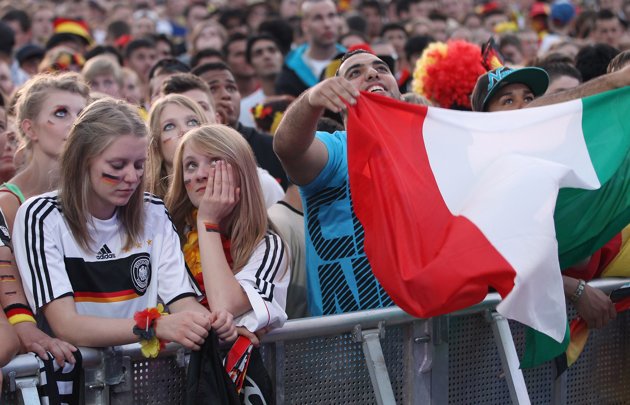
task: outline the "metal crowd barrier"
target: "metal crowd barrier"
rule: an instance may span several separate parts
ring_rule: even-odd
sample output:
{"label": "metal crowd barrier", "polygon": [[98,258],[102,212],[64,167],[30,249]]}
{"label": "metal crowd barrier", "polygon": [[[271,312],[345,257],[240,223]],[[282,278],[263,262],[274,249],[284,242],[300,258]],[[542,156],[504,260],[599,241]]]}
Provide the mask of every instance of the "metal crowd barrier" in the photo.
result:
{"label": "metal crowd barrier", "polygon": [[[501,298],[495,293],[490,293],[483,302],[461,311],[427,320],[413,318],[396,307],[330,316],[309,318],[288,321],[283,328],[271,332],[263,338],[262,355],[274,382],[277,404],[286,404],[516,404],[617,404],[630,403],[630,385],[624,383],[630,373],[630,344],[627,331],[630,314],[623,313],[604,329],[591,332],[587,346],[578,361],[557,381],[552,363],[534,369],[520,370],[518,358],[524,347],[524,327],[516,322],[509,322],[493,311]],[[181,347],[171,343],[158,359],[144,360],[137,346],[101,350],[82,348],[85,373],[85,404],[179,404],[184,399],[186,354]],[[1,404],[38,404],[39,364],[32,354],[19,356],[2,369],[4,380]],[[595,280],[589,284],[607,293],[629,281],[624,279]],[[576,315],[570,310],[569,317]]]}

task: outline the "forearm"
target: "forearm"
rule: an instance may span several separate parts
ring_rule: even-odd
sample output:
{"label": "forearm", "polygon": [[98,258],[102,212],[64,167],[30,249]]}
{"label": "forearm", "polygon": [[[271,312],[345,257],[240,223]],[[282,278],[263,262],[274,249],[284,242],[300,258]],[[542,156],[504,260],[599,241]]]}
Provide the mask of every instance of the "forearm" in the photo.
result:
{"label": "forearm", "polygon": [[0,303],[4,309],[10,305],[17,304],[29,305],[24,290],[21,277],[13,259],[13,256],[8,247],[0,247]]}
{"label": "forearm", "polygon": [[199,242],[204,284],[210,310],[214,312],[222,309],[228,311],[235,317],[239,316],[252,308],[247,296],[234,276],[226,260],[219,233],[213,232],[204,232],[203,225],[199,233]]}
{"label": "forearm", "polygon": [[17,335],[15,331],[3,315],[0,319],[0,342],[2,342],[0,352],[0,367],[4,365],[10,361],[18,352],[20,348],[20,343]]}
{"label": "forearm", "polygon": [[625,75],[620,71],[601,76],[579,86],[575,88],[566,90],[561,92],[542,96],[529,103],[526,108],[544,106],[582,98],[607,91],[619,88],[628,85]]}
{"label": "forearm", "polygon": [[72,297],[67,296],[52,301],[43,307],[43,312],[54,333],[57,337],[77,346],[104,347],[133,343],[139,340],[137,336],[133,334],[133,327],[135,323],[133,319],[106,318],[76,313],[75,301]]}
{"label": "forearm", "polygon": [[273,144],[274,150],[282,162],[298,159],[305,154],[313,142],[315,134],[317,123],[323,112],[323,108],[316,108],[311,106],[308,100],[309,91],[306,91],[291,105],[283,116],[275,135]]}

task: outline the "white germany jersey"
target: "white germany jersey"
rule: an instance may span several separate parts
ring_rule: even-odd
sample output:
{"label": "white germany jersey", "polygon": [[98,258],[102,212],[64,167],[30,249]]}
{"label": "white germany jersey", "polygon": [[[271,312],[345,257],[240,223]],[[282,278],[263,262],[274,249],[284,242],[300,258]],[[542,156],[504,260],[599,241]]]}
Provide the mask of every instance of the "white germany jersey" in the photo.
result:
{"label": "white germany jersey", "polygon": [[141,238],[129,249],[124,249],[125,236],[116,215],[108,220],[92,219],[93,224],[88,224],[94,243],[94,251],[85,251],[77,244],[64,219],[56,191],[28,199],[19,209],[15,220],[12,240],[16,259],[30,305],[36,311],[53,300],[67,296],[74,296],[78,314],[117,318],[131,318],[137,311],[156,306],[158,299],[167,304],[185,296],[199,295],[185,264],[178,237],[162,200],[145,193],[145,226]]}

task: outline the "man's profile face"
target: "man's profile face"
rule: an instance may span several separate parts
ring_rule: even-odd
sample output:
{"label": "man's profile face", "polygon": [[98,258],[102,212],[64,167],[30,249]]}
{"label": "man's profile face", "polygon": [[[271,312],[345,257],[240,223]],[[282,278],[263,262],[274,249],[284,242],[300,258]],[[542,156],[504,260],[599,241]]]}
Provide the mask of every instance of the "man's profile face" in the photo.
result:
{"label": "man's profile face", "polygon": [[345,60],[340,67],[338,75],[350,81],[357,90],[371,92],[387,96],[396,99],[401,98],[396,80],[386,63],[374,55],[369,53],[359,53]]}

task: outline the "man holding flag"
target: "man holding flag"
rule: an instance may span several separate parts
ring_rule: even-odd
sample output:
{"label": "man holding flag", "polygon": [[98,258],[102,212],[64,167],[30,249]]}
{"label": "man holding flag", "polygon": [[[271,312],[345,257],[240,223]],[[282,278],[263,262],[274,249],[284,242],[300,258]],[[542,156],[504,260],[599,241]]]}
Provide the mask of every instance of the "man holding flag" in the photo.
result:
{"label": "man holding flag", "polygon": [[[315,126],[324,109],[340,112],[358,101],[360,91],[379,94],[392,99],[400,99],[393,76],[385,64],[369,53],[356,53],[345,56],[337,77],[325,80],[304,93],[287,111],[274,140],[274,147],[290,178],[301,187],[306,217],[309,302],[314,315],[380,307],[391,303],[371,272],[370,264],[384,287],[404,310],[418,316],[431,316],[468,306],[483,299],[490,284],[504,296],[503,313],[538,329],[560,342],[563,334],[564,298],[554,294],[563,288],[554,243],[553,210],[558,186],[592,189],[603,188],[614,175],[628,148],[623,139],[609,145],[624,155],[613,160],[602,154],[603,147],[593,149],[589,139],[580,141],[583,130],[566,123],[565,116],[581,118],[581,106],[562,107],[560,112],[539,111],[508,113],[518,120],[516,127],[476,115],[449,111],[408,106],[370,95],[349,111],[353,128],[362,138],[346,138],[346,132],[315,134]],[[557,141],[565,150],[577,142],[583,148],[561,156],[538,169],[531,165],[544,159],[537,145],[526,145],[532,160],[508,162],[509,170],[492,165],[504,156],[489,144],[475,151],[474,163],[486,164],[488,150],[493,159],[482,174],[506,174],[503,184],[495,179],[474,179],[476,167],[463,165],[458,160],[471,158],[472,150],[466,144],[467,138],[482,144],[498,133],[525,140],[530,136],[527,128],[534,120],[539,129],[552,122],[565,125]],[[530,106],[570,100],[629,84],[630,75],[628,70],[595,80],[575,89],[535,100]],[[548,217],[519,218],[521,213],[508,214],[516,220],[515,225],[504,224],[499,212],[504,206],[490,207],[484,203],[514,204],[514,194],[532,205],[524,208],[528,214],[537,215],[544,211]],[[452,139],[450,131],[460,130],[458,120],[464,121],[463,148],[458,154],[443,148],[437,162],[428,149]],[[431,123],[438,133],[397,145],[399,136],[406,130],[425,131],[427,114],[433,119]],[[514,245],[515,238],[506,233],[512,229],[534,233],[527,246]],[[460,189],[477,187],[483,181],[494,193],[474,193],[462,202]],[[369,136],[376,131],[386,132],[392,145],[376,144]],[[618,166],[603,168],[589,161],[586,170],[583,161],[600,156]],[[540,188],[549,185],[549,193],[529,199],[528,183]],[[464,172],[439,174],[440,166],[462,166]],[[398,177],[406,176],[405,182],[397,188],[388,188]],[[479,141],[476,132],[486,132],[486,125],[495,131]],[[540,274],[540,267],[546,279],[533,281],[530,273]],[[471,200],[486,199],[481,206],[467,207]],[[540,235],[531,230],[533,222],[545,229]],[[440,129],[449,131],[446,141],[439,136]],[[616,92],[615,103],[628,98]],[[567,252],[581,246],[568,243]],[[526,176],[540,175],[533,184]],[[570,196],[584,202],[579,192]],[[539,285],[548,289],[546,295],[537,289]],[[380,188],[378,196],[370,187]],[[459,183],[467,175],[469,183]],[[475,271],[484,276],[472,278]],[[504,239],[492,240],[499,233]],[[387,172],[390,166],[400,169]],[[599,99],[588,105],[598,105]]]}

